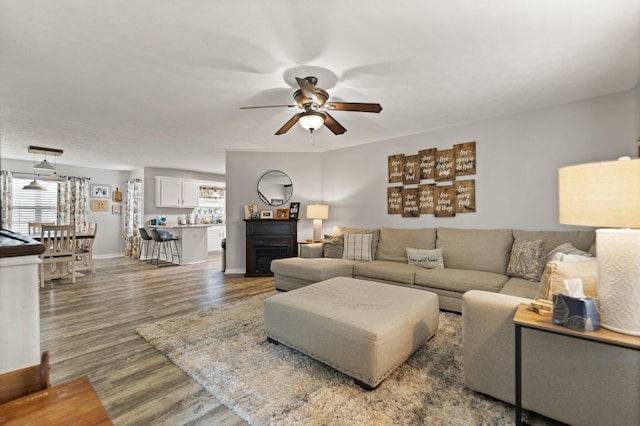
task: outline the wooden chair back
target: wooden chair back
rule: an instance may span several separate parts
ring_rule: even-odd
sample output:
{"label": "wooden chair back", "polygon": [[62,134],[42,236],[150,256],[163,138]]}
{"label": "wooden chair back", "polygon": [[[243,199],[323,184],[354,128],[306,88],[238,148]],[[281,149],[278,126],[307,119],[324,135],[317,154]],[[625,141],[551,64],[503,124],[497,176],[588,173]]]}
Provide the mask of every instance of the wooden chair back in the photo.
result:
{"label": "wooden chair back", "polygon": [[41,364],[5,373],[0,375],[0,404],[13,400],[18,398],[50,387],[50,380],[49,373],[50,369],[49,356],[49,352],[43,352],[41,359]]}
{"label": "wooden chair back", "polygon": [[56,226],[51,226],[43,225],[41,233],[41,244],[45,247],[45,251],[41,255],[41,259],[52,258],[61,258],[57,261],[62,261],[64,257],[68,257],[73,258],[75,247],[75,227],[70,225]]}
{"label": "wooden chair back", "polygon": [[41,233],[41,229],[43,225],[51,226],[56,224],[53,222],[28,222],[28,233],[31,235],[36,235]]}

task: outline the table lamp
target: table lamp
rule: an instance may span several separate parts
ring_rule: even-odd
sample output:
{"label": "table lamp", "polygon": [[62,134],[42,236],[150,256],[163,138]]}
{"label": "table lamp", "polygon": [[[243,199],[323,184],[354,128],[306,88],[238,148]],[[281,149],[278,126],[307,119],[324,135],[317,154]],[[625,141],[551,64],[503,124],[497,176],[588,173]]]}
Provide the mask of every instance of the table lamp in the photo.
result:
{"label": "table lamp", "polygon": [[328,215],[329,207],[328,205],[314,204],[316,205],[306,205],[306,219],[313,219],[313,241],[316,242],[322,241],[322,219],[328,219]]}
{"label": "table lamp", "polygon": [[640,228],[640,197],[640,159],[631,159],[623,156],[620,160],[585,164],[564,167],[559,170],[559,203],[560,223],[564,224],[593,226],[606,228],[596,230],[596,256],[598,264],[598,297],[600,301],[601,326],[614,331],[640,337]]}

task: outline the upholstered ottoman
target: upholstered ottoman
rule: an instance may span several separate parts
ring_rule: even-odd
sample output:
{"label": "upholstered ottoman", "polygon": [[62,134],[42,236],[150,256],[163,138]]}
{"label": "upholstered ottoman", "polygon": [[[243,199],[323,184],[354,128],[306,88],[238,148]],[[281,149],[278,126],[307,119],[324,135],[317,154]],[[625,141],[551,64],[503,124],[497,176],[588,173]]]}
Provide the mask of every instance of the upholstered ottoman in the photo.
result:
{"label": "upholstered ottoman", "polygon": [[354,378],[357,384],[368,390],[374,389],[397,367],[436,332],[439,322],[439,308],[437,295],[427,291],[344,277],[337,277],[270,297],[264,301],[264,331],[271,342],[281,343],[300,351]]}

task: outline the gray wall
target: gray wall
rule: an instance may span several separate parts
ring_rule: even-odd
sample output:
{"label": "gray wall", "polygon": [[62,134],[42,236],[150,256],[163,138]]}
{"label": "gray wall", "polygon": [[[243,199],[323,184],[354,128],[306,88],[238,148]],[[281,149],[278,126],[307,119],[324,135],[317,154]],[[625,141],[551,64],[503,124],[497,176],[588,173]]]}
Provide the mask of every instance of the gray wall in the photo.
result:
{"label": "gray wall", "polygon": [[[242,220],[242,206],[251,203],[261,205],[255,192],[255,184],[263,171],[279,169],[289,174],[294,182],[294,200],[313,203],[320,201],[330,204],[330,219],[323,223],[324,233],[330,233],[333,225],[412,228],[444,226],[471,228],[571,229],[558,224],[557,179],[559,167],[591,161],[613,159],[623,155],[635,156],[638,122],[635,106],[639,92],[631,90],[626,92],[544,109],[479,121],[382,142],[316,154],[278,154],[234,152],[227,154],[227,264],[229,273],[244,271],[244,229]],[[436,218],[430,215],[412,219],[386,214],[387,163],[388,155],[399,153],[412,154],[422,149],[434,147],[445,149],[466,141],[477,141],[476,213],[458,215],[452,218]],[[311,238],[311,221],[305,219],[303,205],[299,227],[299,239]]]}

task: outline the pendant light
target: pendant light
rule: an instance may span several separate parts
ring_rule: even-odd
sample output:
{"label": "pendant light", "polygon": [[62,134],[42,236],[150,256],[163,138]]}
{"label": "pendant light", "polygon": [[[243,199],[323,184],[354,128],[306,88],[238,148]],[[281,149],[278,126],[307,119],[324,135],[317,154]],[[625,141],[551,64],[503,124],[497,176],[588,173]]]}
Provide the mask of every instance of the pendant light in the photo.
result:
{"label": "pendant light", "polygon": [[41,184],[36,180],[35,165],[36,161],[35,156],[35,152],[34,154],[34,164],[33,181],[27,185],[26,185],[21,189],[26,190],[31,190],[46,191],[47,189]]}

